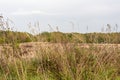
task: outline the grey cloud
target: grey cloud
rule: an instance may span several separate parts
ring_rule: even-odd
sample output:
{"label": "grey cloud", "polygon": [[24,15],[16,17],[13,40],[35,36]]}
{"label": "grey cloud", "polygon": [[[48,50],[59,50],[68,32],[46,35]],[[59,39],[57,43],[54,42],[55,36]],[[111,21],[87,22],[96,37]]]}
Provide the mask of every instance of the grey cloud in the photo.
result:
{"label": "grey cloud", "polygon": [[[120,22],[120,0],[1,0],[0,3],[0,12],[1,12],[7,16],[10,17],[12,17],[15,22],[17,26],[21,26],[23,27],[16,27],[20,30],[27,30],[24,26],[26,26],[27,23],[32,22],[39,20],[44,27],[42,27],[43,32],[46,28],[47,30],[47,26],[48,22],[49,24],[61,26],[61,30],[64,31],[72,31],[71,27],[70,29],[70,25],[69,21],[73,21],[75,23],[76,27],[76,32],[77,30],[77,24],[81,25],[80,26],[80,32],[84,32],[86,31],[86,27],[88,24],[89,28],[90,26],[89,31],[100,31],[100,28],[104,25],[108,23],[113,25],[117,23],[119,26]],[[19,9],[23,9],[23,11],[19,11]],[[11,15],[12,14],[14,15]],[[31,15],[28,15],[29,14]]]}

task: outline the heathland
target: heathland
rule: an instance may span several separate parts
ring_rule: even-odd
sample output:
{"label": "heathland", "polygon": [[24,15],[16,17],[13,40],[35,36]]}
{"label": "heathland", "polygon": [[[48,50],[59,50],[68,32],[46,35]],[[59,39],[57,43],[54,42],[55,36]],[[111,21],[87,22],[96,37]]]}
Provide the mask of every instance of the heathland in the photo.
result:
{"label": "heathland", "polygon": [[72,33],[52,32],[45,32],[35,35],[29,34],[31,33],[21,32],[15,32],[11,31],[7,30],[9,31],[0,31],[0,80],[120,80],[120,33],[116,32],[117,33],[84,33],[86,34],[78,33]]}

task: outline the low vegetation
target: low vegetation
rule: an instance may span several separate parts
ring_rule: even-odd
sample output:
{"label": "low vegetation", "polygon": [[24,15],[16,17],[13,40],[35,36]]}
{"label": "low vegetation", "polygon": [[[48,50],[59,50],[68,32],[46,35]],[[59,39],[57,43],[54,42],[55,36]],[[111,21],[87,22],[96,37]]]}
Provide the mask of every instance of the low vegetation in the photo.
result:
{"label": "low vegetation", "polygon": [[68,33],[54,32],[50,33],[48,32],[44,32],[38,35],[37,36],[38,40],[41,42],[63,42],[78,43],[108,43],[119,44],[120,42],[120,37],[119,39],[120,33],[87,33],[83,34],[79,33]]}
{"label": "low vegetation", "polygon": [[29,42],[33,41],[34,37],[33,39],[33,35],[30,34],[25,32],[20,32],[6,31],[0,31],[0,42],[1,44],[6,43],[13,43],[14,42],[18,43]]}
{"label": "low vegetation", "polygon": [[70,33],[54,32],[44,32],[40,34],[36,35],[33,35],[29,33],[24,32],[20,32],[6,31],[0,31],[0,43],[11,43],[15,41],[17,43],[32,42],[45,42],[60,43],[106,43],[115,44],[119,44],[120,42],[120,37],[119,39],[120,33],[84,33],[86,34],[78,33]]}

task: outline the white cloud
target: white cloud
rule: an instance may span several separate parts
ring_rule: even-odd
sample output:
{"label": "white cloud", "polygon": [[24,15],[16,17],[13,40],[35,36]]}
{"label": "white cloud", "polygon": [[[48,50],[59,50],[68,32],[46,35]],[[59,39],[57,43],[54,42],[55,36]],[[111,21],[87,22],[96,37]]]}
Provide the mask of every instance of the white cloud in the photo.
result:
{"label": "white cloud", "polygon": [[[116,1],[108,0],[91,0],[93,1],[89,0],[1,0],[0,3],[1,6],[0,11],[5,12],[6,10],[7,14],[10,13],[13,15],[34,15],[38,14],[45,15],[56,15],[60,14],[68,16],[71,15],[69,16],[73,15],[76,16],[76,17],[80,15],[80,16],[84,16],[89,15],[87,16],[96,15],[108,15],[113,13],[117,13],[120,12],[120,8],[119,10],[120,4],[120,0],[114,0]],[[23,10],[19,10],[19,8],[25,9]],[[16,10],[18,11],[15,11]]]}
{"label": "white cloud", "polygon": [[21,16],[34,15],[57,15],[52,13],[51,13],[39,10],[24,10],[20,9],[16,11],[11,13],[11,15],[20,15],[18,16],[22,15]]}

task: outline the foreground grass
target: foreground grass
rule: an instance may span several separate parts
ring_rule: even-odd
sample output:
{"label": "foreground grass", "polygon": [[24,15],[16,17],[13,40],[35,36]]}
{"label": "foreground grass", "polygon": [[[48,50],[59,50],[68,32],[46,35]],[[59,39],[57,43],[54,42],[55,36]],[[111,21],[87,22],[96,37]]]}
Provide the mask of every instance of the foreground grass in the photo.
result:
{"label": "foreground grass", "polygon": [[[101,46],[90,44],[88,48],[86,45],[82,46],[80,44],[74,43],[70,44],[66,43],[58,43],[54,44],[53,45],[53,42],[51,46],[39,46],[39,48],[34,52],[35,56],[31,58],[22,58],[20,54],[20,52],[21,52],[19,47],[13,48],[13,50],[14,50],[12,54],[8,52],[6,51],[7,49],[4,50],[0,58],[0,80],[120,80],[120,49],[119,45],[114,45],[107,46],[109,45],[103,45]],[[26,46],[29,47],[31,46]]]}

